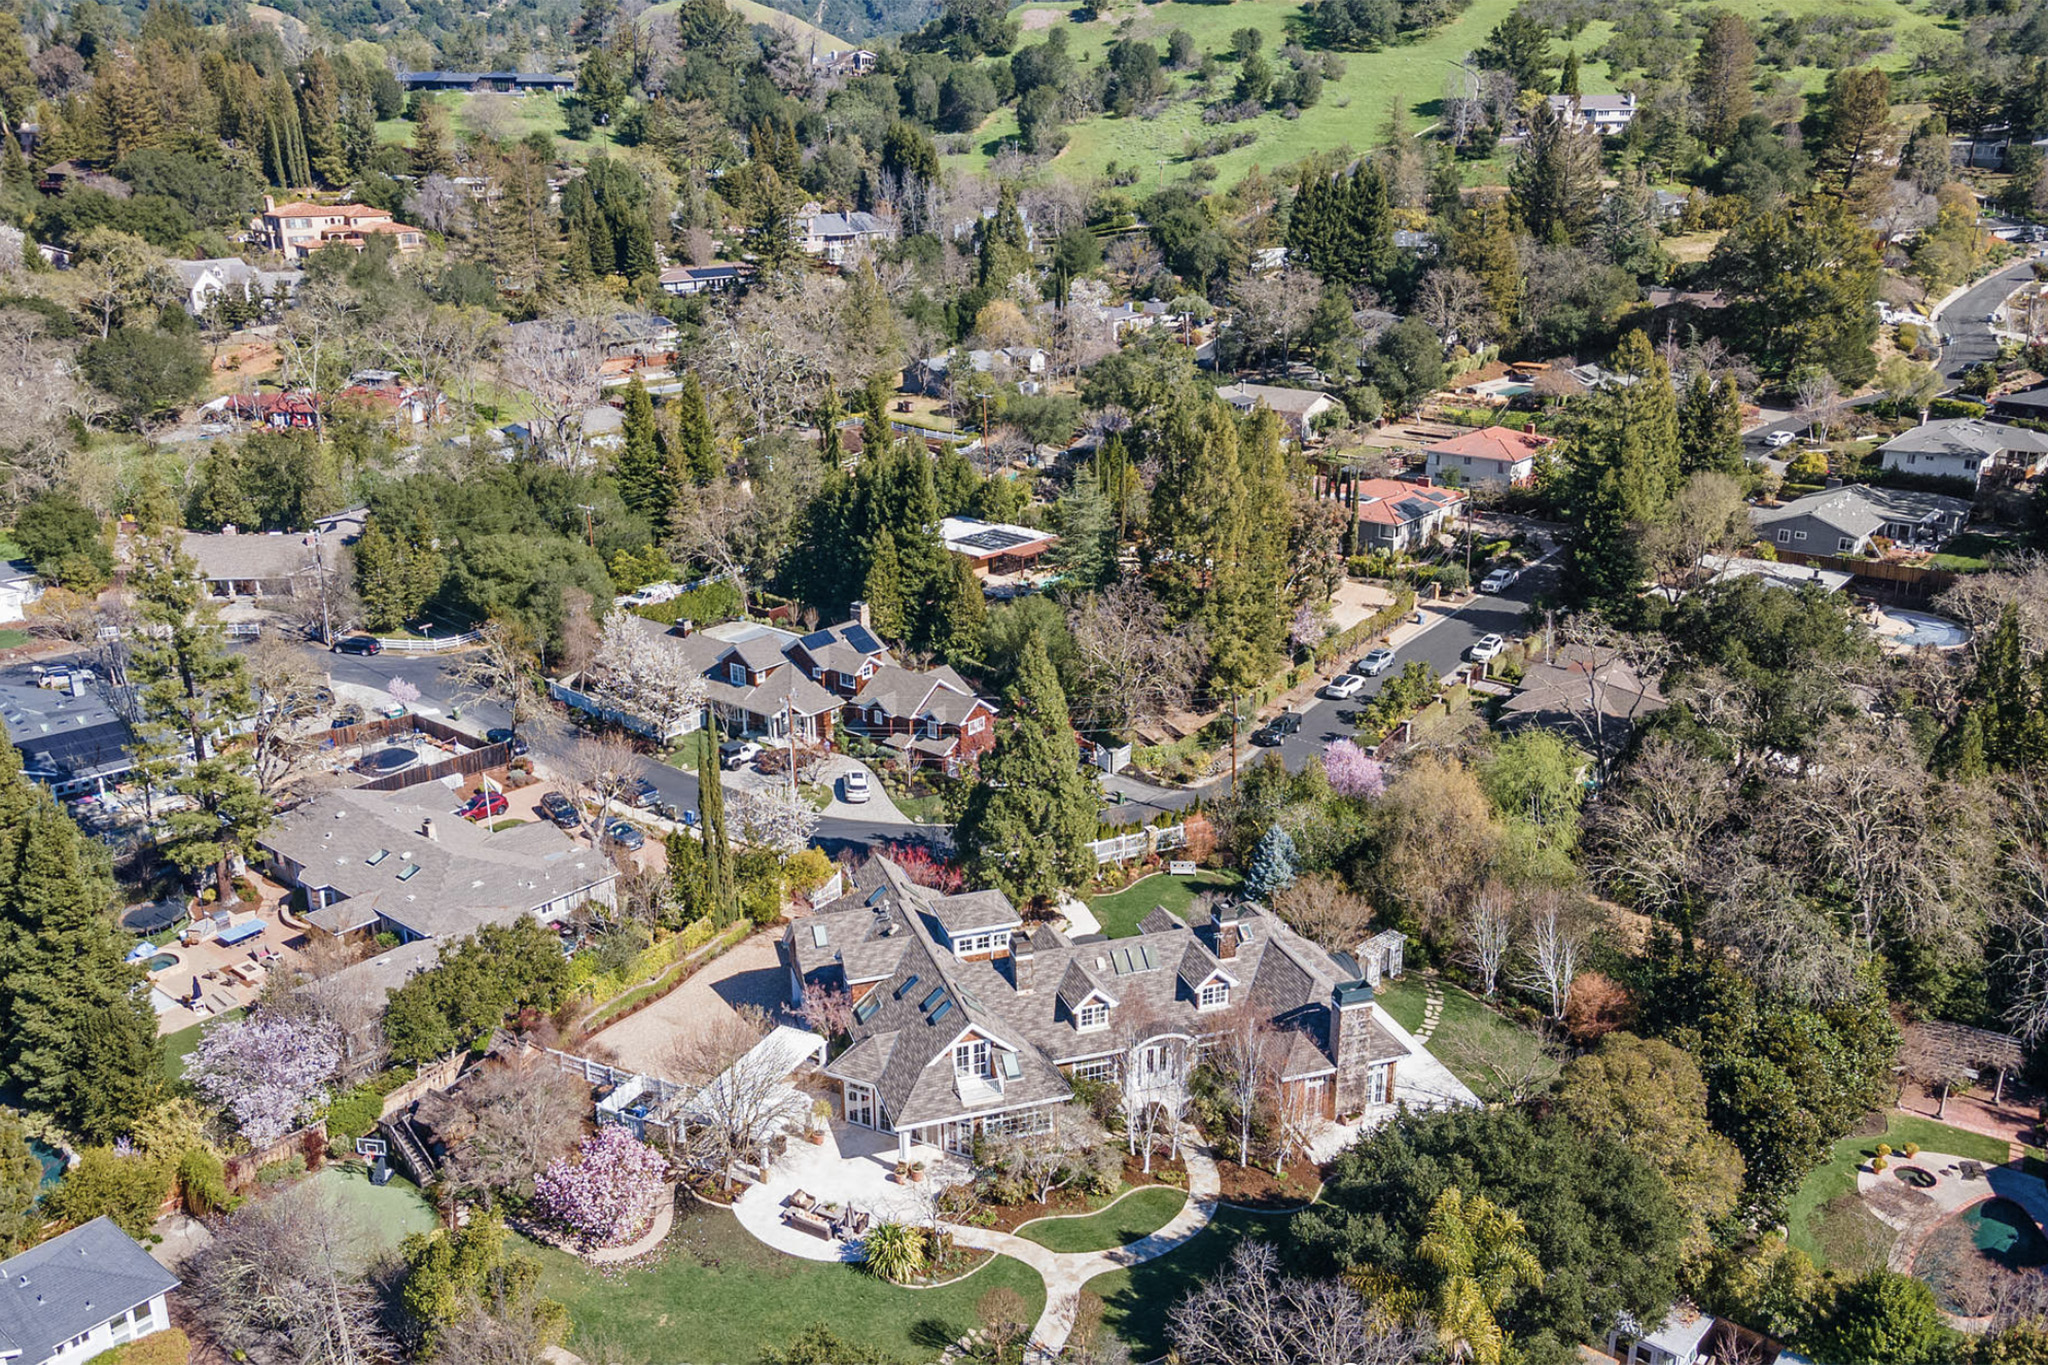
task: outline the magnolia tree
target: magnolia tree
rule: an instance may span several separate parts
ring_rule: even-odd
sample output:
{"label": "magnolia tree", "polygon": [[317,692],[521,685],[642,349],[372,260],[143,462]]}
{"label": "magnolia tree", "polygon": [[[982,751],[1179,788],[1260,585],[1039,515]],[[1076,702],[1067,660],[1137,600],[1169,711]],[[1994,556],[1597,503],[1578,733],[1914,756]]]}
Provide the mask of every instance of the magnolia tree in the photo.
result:
{"label": "magnolia tree", "polygon": [[326,1084],[340,1063],[342,1051],[339,1035],[331,1023],[316,1017],[260,1014],[252,1018],[219,1024],[207,1030],[186,1064],[185,1075],[211,1102],[225,1109],[252,1144],[264,1145],[295,1129],[327,1100]]}
{"label": "magnolia tree", "polygon": [[1384,768],[1351,739],[1340,739],[1326,746],[1323,756],[1324,765],[1332,791],[1341,798],[1376,799],[1383,795],[1385,788]]}
{"label": "magnolia tree", "polygon": [[535,1200],[542,1213],[592,1246],[620,1245],[636,1238],[650,1225],[666,1186],[668,1162],[660,1152],[633,1137],[626,1128],[610,1124],[583,1141],[576,1157],[555,1159],[535,1180]]}
{"label": "magnolia tree", "polygon": [[766,790],[732,794],[731,801],[743,841],[756,846],[772,849],[786,857],[803,852],[819,822],[819,811],[780,785]]}
{"label": "magnolia tree", "polygon": [[644,718],[658,728],[663,739],[680,729],[704,707],[706,693],[704,676],[672,642],[627,611],[616,609],[607,615],[593,661],[591,691],[617,710]]}

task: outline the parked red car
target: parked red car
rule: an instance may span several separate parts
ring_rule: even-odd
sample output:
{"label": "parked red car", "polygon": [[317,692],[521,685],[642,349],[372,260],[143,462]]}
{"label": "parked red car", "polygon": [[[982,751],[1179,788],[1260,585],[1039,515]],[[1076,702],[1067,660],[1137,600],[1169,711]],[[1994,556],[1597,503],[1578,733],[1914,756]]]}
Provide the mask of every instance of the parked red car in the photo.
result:
{"label": "parked red car", "polygon": [[476,792],[459,812],[462,817],[473,821],[500,816],[506,813],[509,807],[506,797],[501,793],[493,790]]}

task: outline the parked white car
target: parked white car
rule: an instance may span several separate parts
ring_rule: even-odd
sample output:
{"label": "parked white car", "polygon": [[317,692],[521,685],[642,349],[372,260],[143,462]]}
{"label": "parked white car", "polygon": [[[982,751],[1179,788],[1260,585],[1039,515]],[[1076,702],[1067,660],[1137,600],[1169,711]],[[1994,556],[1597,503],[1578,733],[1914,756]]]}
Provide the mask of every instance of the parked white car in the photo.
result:
{"label": "parked white car", "polygon": [[636,592],[615,597],[615,606],[629,608],[652,605],[669,601],[680,595],[683,589],[672,581],[641,586]]}
{"label": "parked white car", "polygon": [[745,767],[762,753],[762,745],[750,740],[736,740],[727,743],[721,747],[720,756],[722,766],[728,770],[738,770]]}
{"label": "parked white car", "polygon": [[1519,570],[1503,566],[1492,571],[1480,582],[1479,591],[1486,593],[1499,593],[1511,586],[1519,578]]}
{"label": "parked white car", "polygon": [[1320,690],[1324,697],[1339,700],[1348,700],[1354,697],[1366,686],[1367,678],[1354,673],[1346,673],[1333,679]]}
{"label": "parked white car", "polygon": [[1468,650],[1468,658],[1476,662],[1488,662],[1502,653],[1505,647],[1505,640],[1500,634],[1490,633],[1477,640]]}
{"label": "parked white car", "polygon": [[841,780],[841,792],[842,800],[850,804],[863,804],[870,800],[870,786],[868,774],[864,771],[856,770],[844,774]]}
{"label": "parked white car", "polygon": [[1370,651],[1354,664],[1353,671],[1368,677],[1376,676],[1386,671],[1394,664],[1396,657],[1393,650],[1383,647],[1378,647]]}
{"label": "parked white car", "polygon": [[1765,444],[1772,449],[1779,449],[1792,443],[1797,439],[1796,433],[1789,431],[1777,431],[1769,434],[1766,438]]}

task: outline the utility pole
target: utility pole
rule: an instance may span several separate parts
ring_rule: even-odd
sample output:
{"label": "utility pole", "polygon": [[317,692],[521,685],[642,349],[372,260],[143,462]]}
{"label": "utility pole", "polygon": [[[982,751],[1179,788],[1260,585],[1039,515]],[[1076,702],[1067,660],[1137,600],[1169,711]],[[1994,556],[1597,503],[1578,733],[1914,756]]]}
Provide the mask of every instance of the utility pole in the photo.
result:
{"label": "utility pole", "polygon": [[797,737],[794,725],[793,688],[785,697],[785,726],[789,744],[790,766],[790,794],[793,802],[799,800],[797,773]]}
{"label": "utility pole", "polygon": [[319,579],[319,589],[321,597],[322,627],[322,643],[331,645],[333,641],[326,567],[321,540],[322,532],[316,528],[308,538],[308,542],[313,548]]}
{"label": "utility pole", "polygon": [[1229,699],[1231,714],[1231,793],[1234,798],[1237,785],[1238,755],[1238,730],[1240,718],[1237,695],[1233,692]]}
{"label": "utility pole", "polygon": [[585,511],[586,525],[586,542],[588,546],[594,547],[594,505],[584,504],[578,504],[579,509]]}

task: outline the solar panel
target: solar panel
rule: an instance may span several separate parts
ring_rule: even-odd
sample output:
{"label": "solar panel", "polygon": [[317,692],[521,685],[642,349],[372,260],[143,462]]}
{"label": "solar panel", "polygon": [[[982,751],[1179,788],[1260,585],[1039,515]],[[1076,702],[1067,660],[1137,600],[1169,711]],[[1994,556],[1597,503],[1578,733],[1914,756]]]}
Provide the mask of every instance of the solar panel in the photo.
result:
{"label": "solar panel", "polygon": [[1031,542],[1035,537],[1001,529],[988,529],[960,539],[958,543],[970,548],[992,552],[998,552]]}
{"label": "solar panel", "polygon": [[798,644],[807,650],[814,651],[831,643],[834,637],[830,630],[822,630],[813,632],[800,638]]}
{"label": "solar panel", "polygon": [[847,628],[844,632],[844,637],[847,643],[858,652],[865,654],[881,652],[883,647],[877,638],[864,626],[855,625]]}

